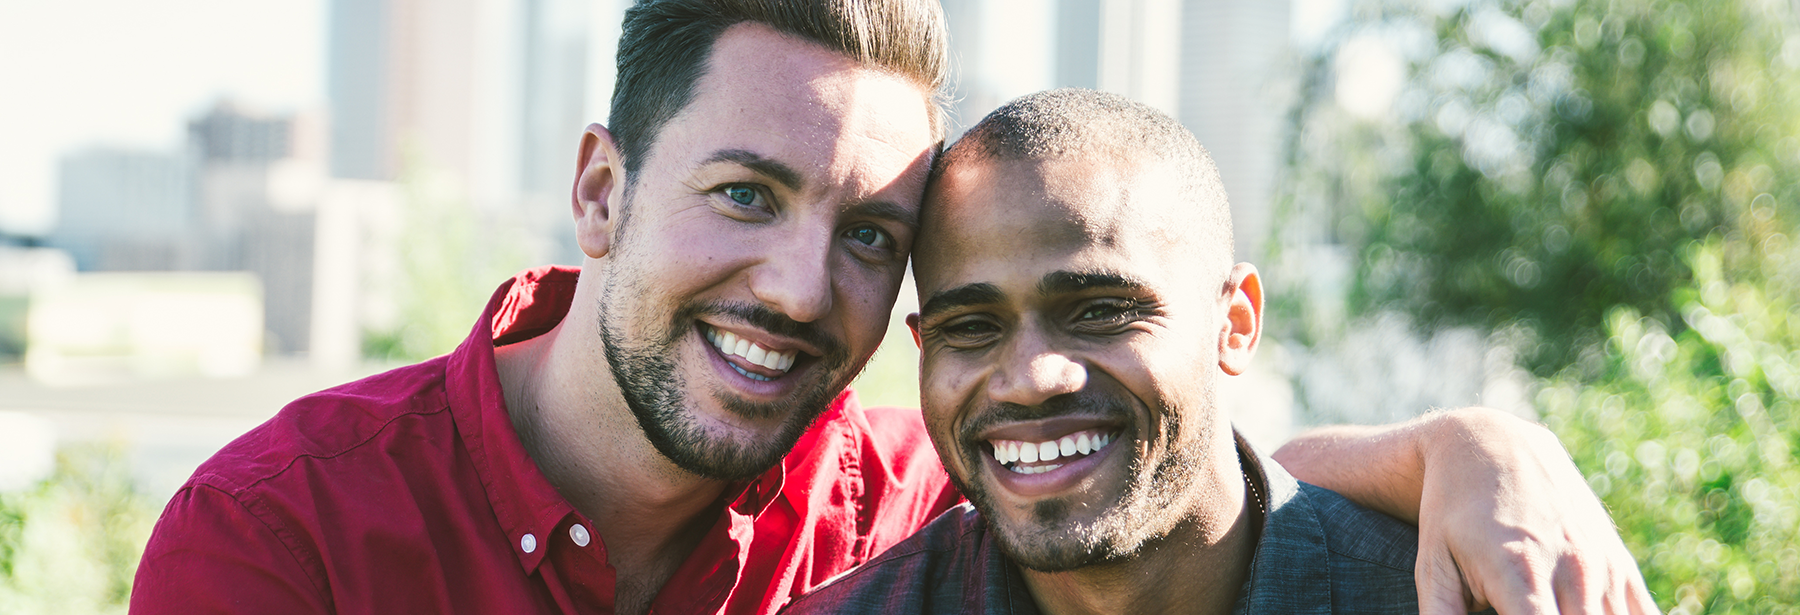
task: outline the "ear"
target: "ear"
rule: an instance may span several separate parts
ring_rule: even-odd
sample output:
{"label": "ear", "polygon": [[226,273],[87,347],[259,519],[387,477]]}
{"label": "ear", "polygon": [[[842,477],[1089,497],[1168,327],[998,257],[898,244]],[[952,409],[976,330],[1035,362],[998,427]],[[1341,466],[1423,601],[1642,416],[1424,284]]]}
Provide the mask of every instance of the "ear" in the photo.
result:
{"label": "ear", "polygon": [[910,331],[916,347],[922,349],[922,339],[919,328],[921,320],[919,313],[911,313],[904,319]]}
{"label": "ear", "polygon": [[1263,309],[1263,297],[1258,274],[1254,266],[1247,263],[1239,263],[1233,267],[1225,290],[1227,294],[1224,321],[1221,328],[1219,355],[1220,368],[1229,375],[1239,375],[1248,369],[1260,338]]}
{"label": "ear", "polygon": [[575,220],[578,245],[588,257],[598,259],[609,253],[614,224],[618,219],[624,199],[625,174],[621,156],[609,131],[599,124],[590,124],[583,134],[578,155],[577,174],[572,193],[572,209]]}

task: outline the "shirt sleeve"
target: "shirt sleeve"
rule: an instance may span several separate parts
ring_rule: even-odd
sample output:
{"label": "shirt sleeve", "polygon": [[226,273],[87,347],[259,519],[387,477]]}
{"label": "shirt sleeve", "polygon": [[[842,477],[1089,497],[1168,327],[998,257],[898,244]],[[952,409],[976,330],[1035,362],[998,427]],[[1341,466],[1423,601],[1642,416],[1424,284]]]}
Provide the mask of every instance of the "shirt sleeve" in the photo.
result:
{"label": "shirt sleeve", "polygon": [[129,611],[135,615],[172,613],[221,614],[228,613],[309,614],[334,612],[324,593],[276,531],[233,496],[209,485],[188,485],[174,496],[154,529],[136,573]]}

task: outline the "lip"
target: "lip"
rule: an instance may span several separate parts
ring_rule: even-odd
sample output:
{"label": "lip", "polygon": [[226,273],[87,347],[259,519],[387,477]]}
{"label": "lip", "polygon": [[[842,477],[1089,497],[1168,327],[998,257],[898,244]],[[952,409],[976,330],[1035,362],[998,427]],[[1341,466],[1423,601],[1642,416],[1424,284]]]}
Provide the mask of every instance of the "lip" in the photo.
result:
{"label": "lip", "polygon": [[[1039,421],[1003,425],[985,430],[973,442],[966,444],[976,451],[987,471],[1000,488],[1020,498],[1036,498],[1067,492],[1088,482],[1128,440],[1129,432],[1115,421],[1094,417],[1058,417]],[[1056,469],[1038,474],[1020,474],[1008,469],[995,458],[987,442],[996,439],[1030,441],[1042,441],[1086,429],[1098,429],[1113,432],[1114,441],[1102,450],[1065,464]]]}
{"label": "lip", "polygon": [[[795,342],[782,345],[774,341],[770,335],[759,330],[745,330],[738,328],[718,327],[710,323],[696,322],[689,337],[703,348],[720,380],[741,397],[754,402],[771,402],[780,401],[794,392],[805,374],[816,366],[816,355],[807,352],[806,347]],[[799,350],[793,367],[778,376],[763,367],[733,361],[707,340],[704,329],[708,325],[722,331],[728,331],[752,342],[777,350]],[[739,369],[765,376],[776,376],[770,380],[757,380],[740,373]]]}

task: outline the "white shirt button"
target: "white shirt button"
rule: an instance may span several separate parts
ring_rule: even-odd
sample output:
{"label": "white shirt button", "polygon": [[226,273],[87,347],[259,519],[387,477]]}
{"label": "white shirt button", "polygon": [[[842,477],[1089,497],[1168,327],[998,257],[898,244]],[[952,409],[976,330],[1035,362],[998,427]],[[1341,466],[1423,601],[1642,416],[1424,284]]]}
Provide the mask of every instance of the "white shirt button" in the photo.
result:
{"label": "white shirt button", "polygon": [[534,535],[527,533],[521,538],[520,545],[522,549],[525,553],[531,553],[535,551],[537,547],[537,541]]}
{"label": "white shirt button", "polygon": [[576,545],[580,547],[586,547],[590,542],[591,537],[584,525],[578,523],[571,526],[569,533],[571,538]]}

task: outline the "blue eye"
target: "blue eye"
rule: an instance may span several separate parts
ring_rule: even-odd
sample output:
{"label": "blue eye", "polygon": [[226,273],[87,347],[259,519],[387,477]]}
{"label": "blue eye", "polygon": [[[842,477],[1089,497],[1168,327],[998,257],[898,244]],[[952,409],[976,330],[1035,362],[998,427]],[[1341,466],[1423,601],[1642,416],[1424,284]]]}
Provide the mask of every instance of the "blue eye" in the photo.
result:
{"label": "blue eye", "polygon": [[742,186],[733,186],[725,188],[725,193],[728,198],[741,205],[750,205],[755,202],[757,195],[754,189]]}
{"label": "blue eye", "polygon": [[886,233],[876,228],[870,227],[859,227],[849,231],[847,234],[849,238],[865,245],[876,247],[887,247],[891,242]]}

